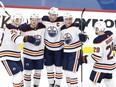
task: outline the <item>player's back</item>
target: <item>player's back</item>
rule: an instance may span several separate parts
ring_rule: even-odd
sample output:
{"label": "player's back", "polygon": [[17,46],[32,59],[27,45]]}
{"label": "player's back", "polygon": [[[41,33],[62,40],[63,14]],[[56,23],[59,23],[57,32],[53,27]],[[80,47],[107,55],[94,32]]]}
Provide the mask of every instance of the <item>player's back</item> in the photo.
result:
{"label": "player's back", "polygon": [[115,69],[116,67],[116,60],[113,50],[113,44],[115,44],[116,44],[116,43],[114,43],[114,37],[112,32],[108,31],[106,31],[105,34],[101,35],[94,39],[94,44],[98,45],[97,48],[93,48],[98,50],[97,51],[101,50],[99,51],[101,52],[96,52],[95,56],[96,55],[101,56],[100,60],[98,61],[94,64],[94,68],[100,70],[101,68],[102,72],[104,72],[111,71]]}

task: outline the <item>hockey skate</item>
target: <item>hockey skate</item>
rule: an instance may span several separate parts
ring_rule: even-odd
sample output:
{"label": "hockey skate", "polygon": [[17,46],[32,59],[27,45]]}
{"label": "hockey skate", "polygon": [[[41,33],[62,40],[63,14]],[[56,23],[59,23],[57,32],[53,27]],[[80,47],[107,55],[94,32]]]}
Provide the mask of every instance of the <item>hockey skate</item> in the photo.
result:
{"label": "hockey skate", "polygon": [[33,87],[40,87],[38,85],[34,85]]}
{"label": "hockey skate", "polygon": [[62,87],[59,85],[54,85],[54,87]]}
{"label": "hockey skate", "polygon": [[54,87],[54,84],[50,84],[49,87]]}

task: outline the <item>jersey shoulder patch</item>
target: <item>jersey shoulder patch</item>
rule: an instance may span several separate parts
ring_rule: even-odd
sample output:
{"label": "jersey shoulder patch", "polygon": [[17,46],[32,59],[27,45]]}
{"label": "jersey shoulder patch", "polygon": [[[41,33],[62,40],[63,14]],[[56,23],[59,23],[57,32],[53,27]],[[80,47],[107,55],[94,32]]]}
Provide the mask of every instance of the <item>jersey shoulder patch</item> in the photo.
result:
{"label": "jersey shoulder patch", "polygon": [[72,26],[75,27],[79,27],[79,24],[77,23],[72,23],[71,28]]}
{"label": "jersey shoulder patch", "polygon": [[42,19],[42,21],[50,21],[48,16],[43,16]]}
{"label": "jersey shoulder patch", "polygon": [[11,29],[18,29],[18,27],[16,27],[11,24],[6,24],[6,28]]}
{"label": "jersey shoulder patch", "polygon": [[56,21],[57,22],[63,22],[63,16],[59,16]]}
{"label": "jersey shoulder patch", "polygon": [[64,25],[61,27],[61,31],[62,30],[66,29],[66,26]]}
{"label": "jersey shoulder patch", "polygon": [[61,28],[61,30],[62,30],[72,27],[79,27],[79,24],[77,23],[73,23],[68,27],[67,28],[64,24]]}
{"label": "jersey shoulder patch", "polygon": [[30,26],[28,25],[30,24],[25,23],[21,25],[20,25],[19,29],[24,32],[27,31],[32,30]]}
{"label": "jersey shoulder patch", "polygon": [[110,35],[114,34],[110,31],[105,31],[106,34],[110,36]]}
{"label": "jersey shoulder patch", "polygon": [[38,28],[46,28],[44,24],[42,23],[38,23]]}
{"label": "jersey shoulder patch", "polygon": [[110,31],[105,31],[105,34],[99,36],[94,39],[93,43],[96,44],[100,43],[111,36],[113,33]]}

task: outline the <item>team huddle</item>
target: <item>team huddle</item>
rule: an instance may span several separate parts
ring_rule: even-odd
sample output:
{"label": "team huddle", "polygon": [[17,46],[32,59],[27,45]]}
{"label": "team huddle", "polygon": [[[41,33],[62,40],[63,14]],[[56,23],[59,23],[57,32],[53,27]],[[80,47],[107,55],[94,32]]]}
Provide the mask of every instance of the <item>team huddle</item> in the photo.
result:
{"label": "team huddle", "polygon": [[[13,76],[13,87],[31,87],[31,81],[33,81],[33,87],[39,87],[39,83],[41,78],[41,72],[43,69],[45,64],[46,68],[48,81],[49,83],[49,87],[61,87],[61,83],[63,75],[63,70],[66,78],[67,86],[68,87],[78,87],[78,78],[76,73],[78,70],[80,65],[84,63],[90,63],[90,62],[94,63],[93,69],[90,76],[90,79],[92,83],[92,87],[96,87],[97,85],[96,84],[101,82],[104,78],[104,83],[105,83],[107,87],[115,87],[112,80],[112,74],[115,70],[116,66],[116,61],[115,56],[113,51],[116,50],[116,39],[111,31],[105,31],[106,25],[105,23],[100,21],[96,22],[94,26],[95,32],[98,36],[94,39],[93,43],[94,47],[94,52],[90,55],[84,55],[82,51],[82,47],[84,43],[88,40],[89,40],[88,36],[84,31],[79,23],[73,22],[73,17],[70,13],[66,13],[62,16],[58,16],[59,12],[58,8],[53,7],[48,11],[48,15],[46,15],[41,18],[40,18],[39,14],[34,14],[30,15],[29,21],[31,22],[27,23],[23,23],[22,25],[23,17],[21,14],[18,14],[11,16],[11,23],[6,24],[0,36],[0,59],[2,62],[5,68],[10,76]],[[23,59],[21,59],[21,51],[19,45],[20,44],[24,44],[23,51]],[[34,75],[32,76],[32,71],[34,71]],[[31,80],[31,76],[32,78],[34,80]]]}

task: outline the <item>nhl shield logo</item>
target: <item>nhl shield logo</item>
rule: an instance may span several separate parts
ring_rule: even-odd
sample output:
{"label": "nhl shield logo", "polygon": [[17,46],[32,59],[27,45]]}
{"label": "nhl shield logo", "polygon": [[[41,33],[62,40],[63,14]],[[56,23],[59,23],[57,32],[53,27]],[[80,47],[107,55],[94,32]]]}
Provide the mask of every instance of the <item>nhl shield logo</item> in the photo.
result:
{"label": "nhl shield logo", "polygon": [[36,35],[34,36],[36,39],[36,41],[34,45],[39,46],[41,43],[41,39],[42,39],[40,35]]}
{"label": "nhl shield logo", "polygon": [[72,37],[71,34],[67,33],[65,33],[64,38],[65,43],[68,45],[70,45],[72,41]]}
{"label": "nhl shield logo", "polygon": [[56,27],[55,26],[51,26],[47,28],[48,32],[48,35],[51,37],[55,37],[58,33],[58,31]]}
{"label": "nhl shield logo", "polygon": [[27,63],[26,62],[26,66],[29,66],[31,64]]}
{"label": "nhl shield logo", "polygon": [[16,67],[12,67],[14,68],[11,70],[16,71]]}

